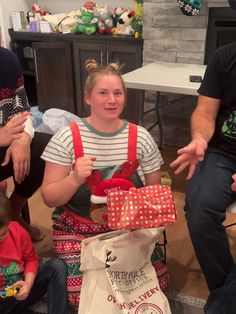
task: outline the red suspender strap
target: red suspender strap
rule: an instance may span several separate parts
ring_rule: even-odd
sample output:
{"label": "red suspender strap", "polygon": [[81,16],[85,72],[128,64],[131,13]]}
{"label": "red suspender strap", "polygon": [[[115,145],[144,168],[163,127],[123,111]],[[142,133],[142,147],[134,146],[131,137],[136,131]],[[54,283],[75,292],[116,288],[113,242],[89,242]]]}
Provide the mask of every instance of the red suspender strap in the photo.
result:
{"label": "red suspender strap", "polygon": [[[130,123],[129,124],[128,143],[128,161],[137,159],[136,153],[137,151],[137,125]],[[80,157],[84,156],[83,147],[79,128],[76,122],[72,122],[70,125],[71,130],[73,139],[73,143],[75,156],[75,159],[78,159]]]}
{"label": "red suspender strap", "polygon": [[129,123],[129,127],[128,142],[128,161],[134,160],[137,159],[137,154],[136,156],[137,150],[137,125],[132,123]]}
{"label": "red suspender strap", "polygon": [[74,150],[75,158],[76,161],[79,158],[84,156],[83,148],[82,143],[80,132],[79,128],[76,122],[72,122],[70,125],[71,130],[72,134]]}

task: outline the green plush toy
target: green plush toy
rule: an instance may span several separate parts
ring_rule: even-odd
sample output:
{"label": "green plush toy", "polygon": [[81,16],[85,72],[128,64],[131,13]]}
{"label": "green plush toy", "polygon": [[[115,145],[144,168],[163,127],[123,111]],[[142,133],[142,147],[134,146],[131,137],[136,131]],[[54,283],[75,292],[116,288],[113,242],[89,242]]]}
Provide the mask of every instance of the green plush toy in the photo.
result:
{"label": "green plush toy", "polygon": [[142,33],[143,27],[143,20],[142,22],[143,14],[143,0],[135,0],[136,6],[135,11],[135,15],[134,19],[132,23],[132,26],[134,30],[134,34],[136,38],[140,37]]}
{"label": "green plush toy", "polygon": [[80,33],[88,35],[90,35],[96,32],[98,19],[94,17],[94,13],[87,10],[81,10],[81,15],[76,15],[75,18],[78,22],[78,24],[70,31],[73,33]]}

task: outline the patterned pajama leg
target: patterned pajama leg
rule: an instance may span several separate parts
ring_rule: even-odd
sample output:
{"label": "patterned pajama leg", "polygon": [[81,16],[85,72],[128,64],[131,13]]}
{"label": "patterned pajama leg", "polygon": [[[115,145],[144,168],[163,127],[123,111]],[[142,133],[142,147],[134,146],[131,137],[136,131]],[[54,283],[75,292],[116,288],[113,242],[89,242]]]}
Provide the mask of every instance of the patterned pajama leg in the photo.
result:
{"label": "patterned pajama leg", "polygon": [[80,264],[81,246],[82,240],[95,235],[109,231],[107,225],[101,225],[93,223],[89,224],[82,223],[74,218],[74,215],[70,215],[69,211],[65,211],[54,221],[53,228],[53,234],[54,248],[56,253],[58,257],[64,260],[67,265],[67,290],[69,303],[73,306],[78,307],[80,299],[80,294],[82,282],[82,272],[79,271]]}

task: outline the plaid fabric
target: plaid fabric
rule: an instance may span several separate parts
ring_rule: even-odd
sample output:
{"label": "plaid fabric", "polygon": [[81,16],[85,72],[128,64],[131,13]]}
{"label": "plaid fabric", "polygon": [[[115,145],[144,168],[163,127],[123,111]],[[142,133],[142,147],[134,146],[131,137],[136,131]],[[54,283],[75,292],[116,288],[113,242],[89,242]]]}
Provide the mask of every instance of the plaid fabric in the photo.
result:
{"label": "plaid fabric", "polygon": [[[81,244],[82,240],[89,237],[94,236],[100,233],[108,232],[110,231],[107,225],[96,224],[94,223],[89,224],[81,222],[79,219],[76,219],[75,214],[66,209],[55,219],[53,226],[53,236],[54,248],[57,255],[66,262],[68,270],[67,281],[67,290],[69,303],[73,306],[78,307],[80,299],[80,294],[82,283],[82,272],[79,271],[80,266]],[[152,262],[157,274],[160,286],[162,291],[166,290],[169,284],[169,275],[167,269],[166,263],[164,262],[165,258],[162,251],[161,247],[157,244],[154,250],[152,258]]]}

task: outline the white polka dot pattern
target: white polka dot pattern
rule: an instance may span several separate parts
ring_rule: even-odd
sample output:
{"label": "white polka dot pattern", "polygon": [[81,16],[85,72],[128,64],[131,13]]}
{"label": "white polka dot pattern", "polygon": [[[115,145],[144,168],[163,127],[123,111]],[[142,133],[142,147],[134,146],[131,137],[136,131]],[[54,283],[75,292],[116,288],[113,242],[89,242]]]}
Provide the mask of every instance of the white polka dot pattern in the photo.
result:
{"label": "white polka dot pattern", "polygon": [[109,193],[107,201],[108,209],[108,223],[110,229],[131,229],[150,228],[169,225],[175,223],[177,216],[177,214],[173,197],[170,187],[165,185],[154,185],[136,189],[132,188],[128,191],[114,191]]}

